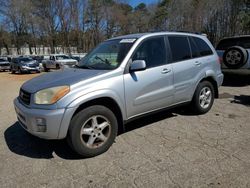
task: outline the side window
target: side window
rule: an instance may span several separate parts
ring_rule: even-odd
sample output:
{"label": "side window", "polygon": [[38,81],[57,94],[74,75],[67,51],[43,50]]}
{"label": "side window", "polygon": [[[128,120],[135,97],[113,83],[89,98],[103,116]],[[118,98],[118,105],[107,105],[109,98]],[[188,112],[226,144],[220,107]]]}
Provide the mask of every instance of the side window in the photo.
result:
{"label": "side window", "polygon": [[185,60],[190,59],[191,57],[190,46],[189,48],[188,38],[184,36],[168,36],[168,38],[172,54],[172,58],[173,62]]}
{"label": "side window", "polygon": [[145,60],[147,67],[147,68],[154,67],[166,64],[167,62],[167,54],[164,37],[162,36],[163,37],[158,37],[149,39],[143,42],[136,51],[133,55],[132,60]]}
{"label": "side window", "polygon": [[189,39],[191,50],[192,58],[196,58],[200,56],[200,54],[199,50],[197,46],[193,40],[193,37],[189,37]]}
{"label": "side window", "polygon": [[211,49],[207,43],[203,40],[199,38],[195,37],[192,37],[198,48],[200,52],[200,55],[203,56],[212,55],[213,53]]}

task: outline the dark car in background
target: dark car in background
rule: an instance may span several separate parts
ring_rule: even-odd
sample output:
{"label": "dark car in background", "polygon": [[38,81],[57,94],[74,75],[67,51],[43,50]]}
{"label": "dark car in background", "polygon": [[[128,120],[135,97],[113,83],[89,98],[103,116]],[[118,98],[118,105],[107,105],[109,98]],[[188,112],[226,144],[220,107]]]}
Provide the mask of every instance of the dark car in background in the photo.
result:
{"label": "dark car in background", "polygon": [[226,38],[220,40],[216,48],[216,50],[220,58],[221,62],[221,66],[224,70],[228,69],[234,70],[239,69],[243,69],[250,70],[250,35],[246,35],[248,36],[241,36]]}
{"label": "dark car in background", "polygon": [[5,58],[1,58],[0,56],[0,71],[7,71],[5,70],[9,71],[10,69],[10,65],[9,61]]}
{"label": "dark car in background", "polygon": [[36,72],[40,72],[40,70],[39,63],[35,60],[30,57],[16,57],[18,58],[13,58],[11,64],[11,72],[14,73],[18,72],[19,73],[27,73]]}

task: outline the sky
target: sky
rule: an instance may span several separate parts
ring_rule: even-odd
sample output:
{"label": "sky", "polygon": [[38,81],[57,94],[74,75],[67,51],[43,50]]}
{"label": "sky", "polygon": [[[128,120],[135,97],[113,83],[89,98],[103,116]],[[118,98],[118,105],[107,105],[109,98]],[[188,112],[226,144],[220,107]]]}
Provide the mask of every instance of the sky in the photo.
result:
{"label": "sky", "polygon": [[160,1],[158,0],[129,0],[129,4],[134,7],[138,5],[140,3],[150,4],[153,3]]}

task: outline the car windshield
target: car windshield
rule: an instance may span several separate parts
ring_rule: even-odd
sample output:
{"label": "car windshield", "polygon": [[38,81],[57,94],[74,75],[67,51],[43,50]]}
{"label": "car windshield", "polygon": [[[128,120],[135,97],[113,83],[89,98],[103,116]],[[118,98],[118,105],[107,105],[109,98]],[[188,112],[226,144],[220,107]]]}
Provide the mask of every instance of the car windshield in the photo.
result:
{"label": "car windshield", "polygon": [[59,55],[61,56],[56,56],[57,61],[58,60],[69,59],[69,57],[65,55]]}
{"label": "car windshield", "polygon": [[26,57],[28,58],[20,58],[21,63],[22,62],[26,62],[33,61],[33,59],[31,58]]}
{"label": "car windshield", "polygon": [[78,67],[81,68],[95,69],[106,70],[113,70],[117,68],[121,63],[134,43],[136,39],[112,39],[114,40],[109,40],[104,42],[99,45],[88,54],[79,62]]}

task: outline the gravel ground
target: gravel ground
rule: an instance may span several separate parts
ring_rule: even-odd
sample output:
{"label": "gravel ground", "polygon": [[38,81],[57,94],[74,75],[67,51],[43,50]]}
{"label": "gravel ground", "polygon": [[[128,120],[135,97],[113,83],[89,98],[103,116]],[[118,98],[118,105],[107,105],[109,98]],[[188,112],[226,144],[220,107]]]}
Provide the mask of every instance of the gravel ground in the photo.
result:
{"label": "gravel ground", "polygon": [[7,72],[0,72],[0,160],[0,187],[120,187],[206,187],[250,187],[250,90],[250,75],[226,75],[224,86],[220,88],[220,99],[215,100],[214,106],[209,113],[201,116],[195,116],[185,112],[181,108],[163,112],[129,123],[126,127],[126,132],[118,136],[112,147],[105,153],[94,158],[82,159],[71,151],[64,140],[58,141],[47,141],[31,136],[22,129],[17,122],[12,100],[17,96],[21,84],[27,80],[40,74],[14,75]]}

